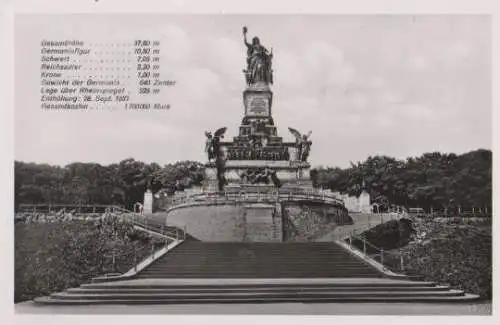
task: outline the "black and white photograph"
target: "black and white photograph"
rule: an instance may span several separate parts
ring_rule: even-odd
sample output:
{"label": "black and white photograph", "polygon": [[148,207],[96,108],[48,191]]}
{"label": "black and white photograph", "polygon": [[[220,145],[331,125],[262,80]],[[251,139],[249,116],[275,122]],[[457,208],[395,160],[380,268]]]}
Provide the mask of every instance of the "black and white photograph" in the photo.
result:
{"label": "black and white photograph", "polygon": [[492,316],[492,220],[493,216],[492,177],[493,116],[492,101],[492,15],[482,14],[238,14],[136,13],[15,14],[14,21],[14,160],[12,164],[14,254],[13,302],[16,314],[140,315],[469,315]]}

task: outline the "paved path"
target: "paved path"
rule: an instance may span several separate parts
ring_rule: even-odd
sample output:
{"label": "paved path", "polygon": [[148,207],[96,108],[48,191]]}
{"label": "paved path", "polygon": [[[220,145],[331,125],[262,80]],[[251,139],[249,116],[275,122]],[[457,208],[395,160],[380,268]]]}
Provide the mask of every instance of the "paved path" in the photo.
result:
{"label": "paved path", "polygon": [[361,232],[370,228],[389,221],[395,219],[400,218],[395,214],[378,214],[356,213],[351,213],[350,215],[354,223],[351,225],[337,226],[333,231],[326,234],[317,239],[320,241],[332,241],[340,239],[352,231]]}
{"label": "paved path", "polygon": [[409,303],[326,303],[322,304],[286,303],[254,304],[193,304],[171,305],[106,305],[84,306],[44,306],[36,305],[32,302],[16,303],[15,308],[16,314],[131,314],[184,314],[197,315],[204,314],[219,315],[223,314],[282,315],[451,315],[492,315],[492,309],[491,302],[469,304]]}

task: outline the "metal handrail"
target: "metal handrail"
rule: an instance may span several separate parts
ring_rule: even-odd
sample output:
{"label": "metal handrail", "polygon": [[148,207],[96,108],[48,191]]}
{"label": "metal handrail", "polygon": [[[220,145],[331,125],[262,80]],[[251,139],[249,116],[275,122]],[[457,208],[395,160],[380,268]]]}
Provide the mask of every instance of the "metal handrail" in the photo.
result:
{"label": "metal handrail", "polygon": [[[146,249],[150,249],[150,255],[154,257],[155,252],[154,247],[155,249],[155,245],[152,243],[147,243],[137,247],[138,246],[133,246],[133,251],[125,252],[120,254],[116,254],[113,252],[110,254],[104,254],[103,256],[107,258],[112,258],[112,267],[113,271],[116,271],[116,259],[120,257],[129,255],[133,255],[134,265],[134,269],[137,270],[137,264],[139,263],[138,258],[138,252],[143,251]],[[168,241],[165,240],[165,241],[160,249],[164,248],[168,245]]]}
{"label": "metal handrail", "polygon": [[[349,243],[349,247],[353,248],[354,248],[360,252],[362,252],[364,256],[368,257],[367,250],[367,246],[368,246],[379,252],[376,254],[371,254],[374,256],[380,256],[380,263],[385,271],[390,269],[384,262],[384,254],[389,255],[397,256],[399,254],[392,253],[394,252],[387,251],[369,242],[365,237],[360,235],[361,234],[350,233],[348,237]],[[404,269],[404,256],[409,255],[409,253],[405,253],[400,248],[399,258],[400,256],[400,270],[403,271]],[[352,242],[352,238],[356,238],[362,241],[363,245],[363,252],[355,246],[353,247]]]}
{"label": "metal handrail", "polygon": [[185,229],[184,231],[177,229],[173,231],[166,229],[164,225],[156,225],[159,227],[152,227],[150,223],[148,226],[148,218],[144,214],[140,214],[126,209],[122,207],[116,206],[111,207],[123,213],[129,217],[125,219],[128,221],[131,221],[132,223],[145,229],[162,235],[177,240],[184,240],[186,237]]}
{"label": "metal handrail", "polygon": [[[126,216],[118,216],[133,224],[141,227],[149,231],[159,234],[176,241],[182,241],[186,239],[186,231],[181,231],[176,228],[176,231],[171,231],[165,228],[164,224],[158,227],[152,227],[150,223],[148,226],[148,219],[145,215],[136,213],[128,210],[124,208],[116,206],[110,207],[121,212]],[[151,248],[151,256],[154,257],[155,253],[154,249],[155,245],[153,243],[149,243],[139,247],[134,246],[133,254],[134,262],[134,270],[137,271],[138,260],[138,256],[137,252],[141,250],[150,246]],[[120,256],[126,255],[132,253],[125,253],[118,255],[112,254],[111,256],[113,259],[113,270],[117,269],[116,268],[116,258]],[[163,246],[169,245],[166,239]]]}
{"label": "metal handrail", "polygon": [[[130,254],[134,252],[133,251],[130,251],[119,254],[112,253],[110,254],[103,254],[104,257],[116,257],[125,256]],[[149,243],[147,243],[140,246],[139,247],[135,246],[135,249],[139,250],[139,251],[147,247],[149,247],[152,245]]]}
{"label": "metal handrail", "polygon": [[[385,270],[389,269],[384,263],[384,254],[396,256],[397,254],[387,251],[382,248],[375,245],[367,240],[365,235],[364,237],[361,233],[356,234],[356,230],[352,230],[346,237],[342,239],[349,239],[349,245],[352,249],[353,245],[352,244],[352,238],[356,238],[362,241],[363,245],[363,252],[362,250],[363,255],[368,256],[367,251],[367,246],[379,252],[378,254],[372,254],[375,256],[380,255],[380,263]],[[400,264],[401,270],[404,270],[404,260],[403,256],[410,255],[404,252],[400,249],[400,254],[399,252],[400,260]],[[396,213],[398,218],[399,219],[404,217],[408,217],[406,213],[396,212],[390,212],[392,213]],[[364,232],[367,230],[372,228],[371,224],[366,227],[358,230]],[[356,246],[354,248],[361,252]]]}
{"label": "metal handrail", "polygon": [[[384,255],[399,256],[400,260],[400,270],[403,271],[405,270],[405,266],[404,259],[409,256],[411,257],[411,252],[405,252],[400,248],[399,254],[394,252],[384,250],[384,249],[377,246],[367,240],[365,236],[361,233],[356,233],[356,231],[351,231],[348,235],[343,237],[343,240],[349,240],[349,246],[352,247],[353,238],[360,240],[363,244],[363,252],[358,247],[354,246],[355,249],[361,252],[366,256],[368,256],[366,247],[370,247],[378,253],[371,255],[374,256],[380,256],[380,263],[383,267],[386,270],[390,268],[384,262]],[[493,234],[479,230],[472,227],[468,227],[467,230],[472,232],[479,233],[488,237],[489,237]],[[407,218],[411,220],[417,218],[411,214],[403,213],[398,213],[398,217],[403,217]],[[358,229],[357,231],[365,232],[367,229],[362,230]]]}

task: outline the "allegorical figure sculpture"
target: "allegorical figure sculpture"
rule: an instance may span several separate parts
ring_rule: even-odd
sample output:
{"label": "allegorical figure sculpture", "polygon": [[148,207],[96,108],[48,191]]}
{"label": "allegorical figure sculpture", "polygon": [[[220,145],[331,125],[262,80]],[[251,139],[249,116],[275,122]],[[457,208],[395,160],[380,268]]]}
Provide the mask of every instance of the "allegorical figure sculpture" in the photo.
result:
{"label": "allegorical figure sculpture", "polygon": [[205,152],[207,152],[209,162],[217,158],[217,157],[220,153],[220,139],[223,138],[224,134],[227,129],[226,127],[223,127],[214,132],[214,135],[210,132],[205,131],[206,138]]}
{"label": "allegorical figure sculpture", "polygon": [[213,159],[215,158],[215,154],[214,154],[212,145],[213,137],[211,132],[204,131],[207,138],[206,140],[205,147],[205,152],[207,153],[209,162]]}
{"label": "allegorical figure sculpture", "polygon": [[293,134],[296,139],[297,156],[297,160],[306,162],[310,152],[310,148],[313,142],[309,140],[310,134],[311,136],[312,131],[309,131],[307,135],[302,135],[295,129],[289,127],[289,131]]}
{"label": "allegorical figure sculpture", "polygon": [[210,163],[214,158],[216,167],[218,183],[218,188],[222,193],[226,180],[224,175],[225,169],[225,164],[226,160],[220,146],[220,140],[223,136],[227,128],[223,127],[214,132],[213,137],[211,132],[205,132],[206,137],[207,137],[205,150],[208,154],[208,159]]}
{"label": "allegorical figure sculpture", "polygon": [[253,169],[249,169],[240,174],[240,178],[242,182],[253,184],[263,183],[268,185],[271,180],[276,187],[281,187],[281,183],[277,175],[275,170],[270,169],[266,167],[266,168]]}
{"label": "allegorical figure sculpture", "polygon": [[254,84],[258,82],[263,82],[267,84],[273,84],[272,67],[272,61],[273,53],[268,51],[264,46],[260,44],[260,41],[258,37],[253,37],[252,42],[253,43],[249,43],[246,36],[247,32],[247,27],[243,27],[244,42],[247,47],[247,61],[246,80],[248,85]]}

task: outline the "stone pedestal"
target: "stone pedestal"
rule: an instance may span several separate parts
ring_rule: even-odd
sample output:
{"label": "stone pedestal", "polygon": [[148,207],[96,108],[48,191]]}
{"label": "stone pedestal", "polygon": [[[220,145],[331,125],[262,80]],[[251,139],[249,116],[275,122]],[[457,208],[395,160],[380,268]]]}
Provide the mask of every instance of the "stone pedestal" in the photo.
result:
{"label": "stone pedestal", "polygon": [[256,118],[267,117],[271,117],[272,98],[273,96],[272,92],[267,84],[261,83],[257,83],[247,87],[243,93],[243,98],[245,110],[245,116],[249,118],[256,117]]}

